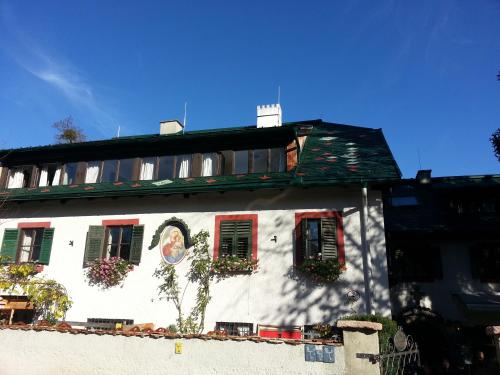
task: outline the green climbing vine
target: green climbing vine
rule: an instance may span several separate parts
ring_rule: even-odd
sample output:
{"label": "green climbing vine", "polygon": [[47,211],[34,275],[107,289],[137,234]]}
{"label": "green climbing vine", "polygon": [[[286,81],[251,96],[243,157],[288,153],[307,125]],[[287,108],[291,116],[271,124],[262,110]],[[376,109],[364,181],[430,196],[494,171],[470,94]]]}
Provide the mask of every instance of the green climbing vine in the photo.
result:
{"label": "green climbing vine", "polygon": [[32,303],[35,309],[35,320],[40,319],[46,320],[50,323],[54,323],[59,319],[63,318],[71,306],[72,302],[63,285],[53,280],[39,275],[38,266],[33,263],[11,264],[6,264],[6,259],[0,256],[0,285],[0,289],[12,294],[22,295],[26,296],[29,302]]}
{"label": "green climbing vine", "polygon": [[205,313],[207,306],[211,299],[210,292],[210,283],[213,277],[212,270],[212,263],[209,251],[208,239],[209,235],[207,231],[202,230],[192,237],[192,248],[191,253],[187,259],[191,261],[191,265],[187,275],[189,281],[198,285],[195,304],[188,316],[186,317],[182,308],[182,300],[181,289],[179,285],[178,278],[174,265],[163,263],[154,271],[154,276],[161,280],[158,290],[159,295],[164,298],[173,303],[178,313],[177,320],[177,328],[180,333],[200,333],[204,330]]}

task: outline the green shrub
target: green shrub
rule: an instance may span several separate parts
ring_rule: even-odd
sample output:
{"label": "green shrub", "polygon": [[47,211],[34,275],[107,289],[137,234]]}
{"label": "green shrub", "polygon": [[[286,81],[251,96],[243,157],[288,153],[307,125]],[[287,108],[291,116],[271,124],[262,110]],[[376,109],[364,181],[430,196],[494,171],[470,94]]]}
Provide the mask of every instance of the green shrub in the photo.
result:
{"label": "green shrub", "polygon": [[398,328],[397,322],[389,318],[376,314],[377,315],[359,314],[355,314],[342,317],[338,320],[350,320],[365,321],[381,323],[383,327],[381,332],[379,330],[379,343],[381,352],[386,347],[389,341],[395,334]]}

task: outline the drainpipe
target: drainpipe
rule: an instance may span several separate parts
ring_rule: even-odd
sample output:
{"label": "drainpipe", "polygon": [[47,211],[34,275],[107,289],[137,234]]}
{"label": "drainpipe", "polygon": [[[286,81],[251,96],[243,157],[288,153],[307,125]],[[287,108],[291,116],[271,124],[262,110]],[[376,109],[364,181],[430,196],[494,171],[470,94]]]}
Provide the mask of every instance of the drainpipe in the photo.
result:
{"label": "drainpipe", "polygon": [[372,299],[373,282],[372,279],[372,263],[369,244],[367,237],[367,229],[368,207],[368,193],[367,184],[364,183],[361,190],[361,198],[362,208],[360,217],[361,225],[360,227],[361,231],[361,241],[363,260],[364,288],[365,286],[365,309],[367,314],[373,314]]}

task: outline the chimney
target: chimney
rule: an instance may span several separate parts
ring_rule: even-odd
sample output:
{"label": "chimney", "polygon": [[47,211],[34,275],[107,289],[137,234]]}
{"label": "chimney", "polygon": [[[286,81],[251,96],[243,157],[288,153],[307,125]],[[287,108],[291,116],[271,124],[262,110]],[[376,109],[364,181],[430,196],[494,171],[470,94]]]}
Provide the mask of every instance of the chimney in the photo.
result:
{"label": "chimney", "polygon": [[178,120],[166,120],[164,121],[160,121],[160,135],[166,135],[179,133],[179,132],[183,131],[184,127]]}
{"label": "chimney", "polygon": [[417,172],[416,179],[419,184],[429,184],[431,181],[431,174],[432,170],[420,170]]}
{"label": "chimney", "polygon": [[280,104],[273,104],[269,105],[263,105],[257,106],[257,128],[277,127],[282,125],[282,113]]}

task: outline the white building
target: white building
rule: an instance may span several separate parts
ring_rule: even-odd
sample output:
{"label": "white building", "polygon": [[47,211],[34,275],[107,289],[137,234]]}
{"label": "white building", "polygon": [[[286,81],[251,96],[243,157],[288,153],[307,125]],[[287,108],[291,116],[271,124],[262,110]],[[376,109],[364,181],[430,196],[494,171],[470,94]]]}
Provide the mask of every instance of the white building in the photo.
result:
{"label": "white building", "polygon": [[[7,208],[1,221],[2,255],[9,255],[18,262],[33,261],[44,265],[42,272],[65,286],[74,303],[65,318],[69,321],[86,321],[90,319],[132,320],[136,323],[153,322],[158,327],[175,323],[177,314],[171,302],[158,299],[159,280],[153,277],[154,270],[164,261],[175,262],[182,289],[186,286],[183,305],[188,312],[197,289],[184,278],[189,266],[189,259],[178,254],[167,249],[168,238],[177,223],[182,244],[189,249],[189,236],[206,229],[210,235],[210,250],[215,259],[225,253],[258,260],[258,270],[251,274],[239,274],[211,284],[212,299],[207,309],[205,330],[222,329],[232,322],[245,323],[255,332],[257,325],[299,326],[332,321],[353,311],[390,315],[390,309],[382,202],[380,182],[400,179],[400,173],[380,129],[375,129],[328,123],[318,120],[282,124],[280,108],[275,126],[269,126],[267,119],[263,126],[184,132],[179,122],[163,122],[161,134],[116,138],[108,140],[44,146],[0,151],[2,164],[0,196],[5,198]],[[122,257],[135,265],[122,286],[105,290],[89,285],[84,274],[86,262],[113,255]],[[337,281],[329,284],[318,284],[296,273],[295,268],[307,256],[338,259],[346,268]],[[264,107],[267,115],[275,107]]]}

